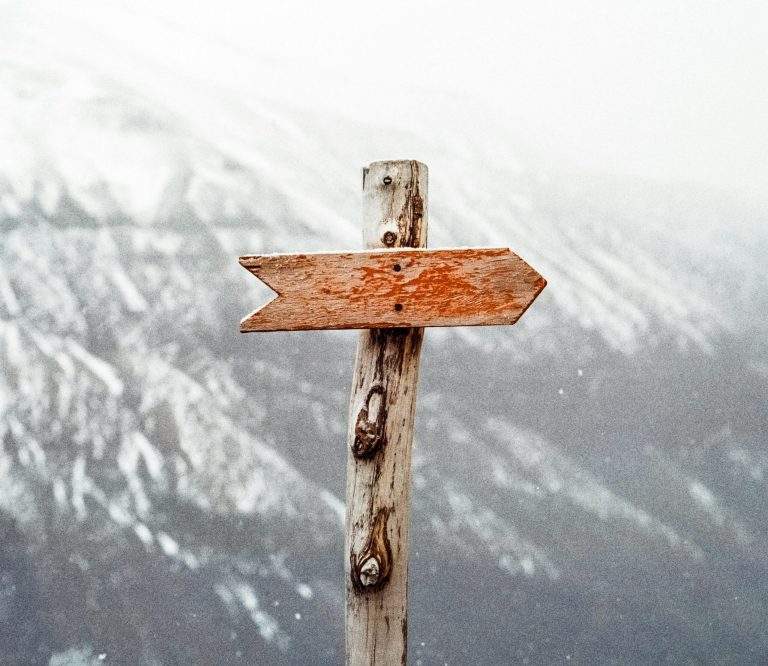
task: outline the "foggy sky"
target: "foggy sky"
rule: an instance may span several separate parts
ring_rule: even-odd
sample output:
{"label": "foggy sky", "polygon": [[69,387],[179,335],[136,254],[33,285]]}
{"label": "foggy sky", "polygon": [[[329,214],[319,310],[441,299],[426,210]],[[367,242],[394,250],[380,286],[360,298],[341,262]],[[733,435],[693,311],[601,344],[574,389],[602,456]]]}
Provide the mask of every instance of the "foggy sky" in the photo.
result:
{"label": "foggy sky", "polygon": [[[82,57],[96,60],[120,38],[133,47],[133,57],[180,58],[198,69],[203,80],[228,79],[267,98],[286,100],[298,106],[323,108],[350,118],[428,131],[431,120],[452,118],[471,141],[474,136],[486,140],[495,122],[507,127],[525,149],[533,150],[555,168],[580,168],[612,174],[634,174],[662,180],[696,181],[764,197],[768,170],[768,10],[763,2],[548,2],[392,1],[371,3],[343,1],[316,3],[287,0],[268,2],[128,2],[113,1],[60,6],[49,1],[0,3],[5,25],[0,37],[38,43],[41,49],[66,38],[72,20],[88,26],[95,39],[82,41]],[[180,54],[173,34],[195,35],[200,49]],[[227,71],[229,54],[237,59],[236,71]]]}

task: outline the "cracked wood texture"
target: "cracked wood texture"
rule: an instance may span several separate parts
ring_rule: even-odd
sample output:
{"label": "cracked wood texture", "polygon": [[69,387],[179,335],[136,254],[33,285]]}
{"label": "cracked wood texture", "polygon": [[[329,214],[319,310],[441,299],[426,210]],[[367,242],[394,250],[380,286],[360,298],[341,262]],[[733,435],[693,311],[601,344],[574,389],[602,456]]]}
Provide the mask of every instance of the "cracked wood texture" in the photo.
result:
{"label": "cracked wood texture", "polygon": [[375,252],[254,255],[240,257],[240,264],[272,288],[279,296],[241,321],[241,331],[304,330],[335,328],[397,328],[439,326],[502,325],[515,323],[545,286],[545,280],[523,260],[506,248],[414,249]]}
{"label": "cracked wood texture", "polygon": [[[408,543],[410,512],[411,454],[416,396],[423,328],[389,328],[362,331],[358,343],[350,404],[346,505],[346,658],[349,665],[405,664],[407,648]],[[427,167],[417,161],[386,161],[373,163],[363,171],[363,235],[366,248],[373,249],[427,246]]]}

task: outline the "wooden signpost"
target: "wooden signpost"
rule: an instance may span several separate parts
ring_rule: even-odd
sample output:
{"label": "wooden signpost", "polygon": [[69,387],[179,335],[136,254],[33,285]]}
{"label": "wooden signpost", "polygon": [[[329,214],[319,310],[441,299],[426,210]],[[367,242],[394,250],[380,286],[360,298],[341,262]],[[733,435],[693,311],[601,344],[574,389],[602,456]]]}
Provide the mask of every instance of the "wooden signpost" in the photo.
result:
{"label": "wooden signpost", "polygon": [[427,167],[417,161],[381,161],[363,170],[363,237],[367,251],[351,253],[249,255],[240,258],[240,264],[276,291],[277,297],[241,321],[241,332],[363,328],[358,344],[349,411],[346,508],[346,659],[352,665],[405,664],[407,645],[407,578],[412,444],[420,352],[424,327],[514,324],[546,285],[544,278],[507,248],[488,248],[427,250]]}

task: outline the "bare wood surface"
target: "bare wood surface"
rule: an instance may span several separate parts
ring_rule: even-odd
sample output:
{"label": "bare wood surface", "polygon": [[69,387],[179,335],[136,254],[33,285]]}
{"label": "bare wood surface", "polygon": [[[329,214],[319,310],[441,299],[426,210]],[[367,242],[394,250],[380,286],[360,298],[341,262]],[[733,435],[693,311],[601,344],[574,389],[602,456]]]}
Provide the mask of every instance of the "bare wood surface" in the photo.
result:
{"label": "bare wood surface", "polygon": [[[420,352],[423,336],[423,328],[370,329],[360,333],[351,395],[348,439],[346,541],[346,663],[355,666],[405,664],[407,647],[408,540],[410,515],[411,454]],[[427,189],[427,168],[416,161],[375,162],[363,171],[363,224],[365,245],[369,248],[425,247],[427,239],[426,199]]]}
{"label": "bare wood surface", "polygon": [[272,288],[279,296],[244,319],[241,324],[241,331],[293,330],[488,325],[514,324],[544,287],[547,282],[523,260],[507,248],[471,248],[467,249],[433,250],[417,249],[375,252],[255,255],[240,257],[240,264]]}

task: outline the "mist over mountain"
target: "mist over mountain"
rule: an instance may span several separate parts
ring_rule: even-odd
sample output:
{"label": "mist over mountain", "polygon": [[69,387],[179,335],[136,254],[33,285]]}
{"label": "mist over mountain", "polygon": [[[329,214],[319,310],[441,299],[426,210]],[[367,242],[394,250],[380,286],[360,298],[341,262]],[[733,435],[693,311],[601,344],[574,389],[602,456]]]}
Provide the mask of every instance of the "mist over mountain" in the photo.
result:
{"label": "mist over mountain", "polygon": [[378,158],[418,158],[429,164],[429,246],[508,245],[548,279],[548,288],[513,328],[429,329],[423,354],[414,456],[409,653],[413,663],[761,663],[768,659],[767,394],[766,209],[710,188],[559,170],[528,152],[500,125],[477,137],[462,130],[473,111],[459,106],[445,123],[411,128],[369,123],[232,89],[193,81],[149,61],[156,78],[135,86],[113,53],[103,64],[81,61],[76,48],[89,34],[82,29],[58,60],[43,62],[19,46],[0,62],[0,600],[0,662],[14,664],[339,663],[343,656],[343,513],[346,412],[356,335],[349,332],[240,335],[236,325],[267,293],[235,260],[247,252],[356,249],[361,245],[359,215],[360,167]]}

